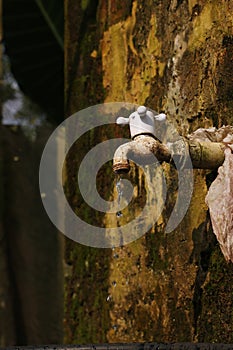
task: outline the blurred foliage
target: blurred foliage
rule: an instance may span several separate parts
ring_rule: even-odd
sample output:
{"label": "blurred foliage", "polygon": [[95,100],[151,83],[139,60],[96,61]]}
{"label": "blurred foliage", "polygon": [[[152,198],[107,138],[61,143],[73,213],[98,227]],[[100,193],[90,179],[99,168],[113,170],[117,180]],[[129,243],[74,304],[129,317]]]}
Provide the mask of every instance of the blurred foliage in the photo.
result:
{"label": "blurred foliage", "polygon": [[38,0],[32,1],[24,0],[20,1],[16,0],[3,1],[3,21],[4,43],[6,49],[6,53],[10,59],[12,73],[17,81],[22,91],[43,108],[55,123],[60,122],[64,117],[64,100],[63,96],[64,88],[64,57],[63,44],[64,4],[62,0]]}

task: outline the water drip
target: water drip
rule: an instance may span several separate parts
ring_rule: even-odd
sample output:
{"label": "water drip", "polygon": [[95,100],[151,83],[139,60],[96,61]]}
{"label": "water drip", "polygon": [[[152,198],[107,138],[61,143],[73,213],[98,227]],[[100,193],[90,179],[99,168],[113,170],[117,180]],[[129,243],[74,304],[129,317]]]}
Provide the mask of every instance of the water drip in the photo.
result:
{"label": "water drip", "polygon": [[108,295],[106,299],[107,303],[108,302],[112,300],[112,296],[110,295]]}
{"label": "water drip", "polygon": [[[120,206],[123,194],[122,183],[122,179],[119,174],[116,182],[116,187],[118,195],[117,204],[118,202],[118,207],[120,208]],[[119,218],[123,216],[122,212],[120,211],[122,210],[118,210],[116,214],[117,218]]]}

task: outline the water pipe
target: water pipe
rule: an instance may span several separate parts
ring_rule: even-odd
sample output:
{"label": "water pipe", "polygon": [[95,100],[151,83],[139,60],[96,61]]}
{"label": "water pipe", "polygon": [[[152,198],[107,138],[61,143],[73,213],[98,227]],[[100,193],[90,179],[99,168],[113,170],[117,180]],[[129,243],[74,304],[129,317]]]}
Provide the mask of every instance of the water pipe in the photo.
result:
{"label": "water pipe", "polygon": [[[156,122],[163,123],[166,121],[166,115],[162,113],[157,115],[155,115],[144,106],[141,106],[127,118],[123,117],[118,117],[116,121],[117,125],[129,125],[132,141],[121,145],[115,152],[113,159],[113,171],[118,174],[129,172],[130,168],[129,158],[130,159],[140,164],[150,164],[156,161],[163,162],[172,162],[175,158],[184,163],[185,154],[188,152],[192,162],[192,167],[204,169],[215,169],[222,165],[225,159],[224,152],[226,145],[222,142],[210,142],[206,141],[182,139],[182,143],[178,142],[163,144],[156,136]],[[182,145],[183,149],[177,150]],[[188,151],[184,153],[184,147]]]}

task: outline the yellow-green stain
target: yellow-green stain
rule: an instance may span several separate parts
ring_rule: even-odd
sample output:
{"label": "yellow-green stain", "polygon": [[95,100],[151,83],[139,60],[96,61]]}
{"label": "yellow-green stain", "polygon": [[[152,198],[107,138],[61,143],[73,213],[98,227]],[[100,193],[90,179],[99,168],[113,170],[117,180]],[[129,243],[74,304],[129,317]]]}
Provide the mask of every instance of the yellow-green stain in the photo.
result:
{"label": "yellow-green stain", "polygon": [[90,1],[91,0],[82,0],[81,3],[81,7],[83,11],[85,11]]}
{"label": "yellow-green stain", "polygon": [[196,48],[201,46],[201,44],[205,42],[207,35],[211,35],[210,31],[213,25],[213,15],[212,17],[213,10],[213,6],[209,4],[207,4],[202,11],[200,15],[196,17],[193,23],[193,31],[189,38],[189,47],[194,50]]}

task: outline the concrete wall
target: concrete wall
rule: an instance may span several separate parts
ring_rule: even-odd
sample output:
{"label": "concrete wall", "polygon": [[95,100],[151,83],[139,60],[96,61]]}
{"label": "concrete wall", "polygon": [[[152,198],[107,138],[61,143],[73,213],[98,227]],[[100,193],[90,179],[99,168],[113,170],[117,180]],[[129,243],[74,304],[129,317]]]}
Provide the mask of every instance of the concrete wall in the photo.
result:
{"label": "concrete wall", "polygon": [[[123,101],[146,105],[156,110],[164,110],[181,135],[186,135],[200,127],[220,126],[232,123],[233,108],[232,89],[233,18],[231,1],[141,1],[113,1],[85,2],[66,0],[66,108],[67,116],[85,107],[98,103],[113,101]],[[164,229],[175,203],[177,188],[176,171],[169,166],[164,166],[168,190],[166,206],[159,221],[147,234],[135,242],[114,251],[89,249],[68,240],[66,248],[66,260],[72,268],[66,279],[66,333],[68,342],[125,341],[152,341],[175,342],[179,341],[233,342],[232,285],[233,280],[232,265],[226,263],[213,233],[205,200],[208,187],[216,176],[216,172],[194,170],[194,190],[189,210],[180,225],[171,233],[165,234]],[[68,164],[67,192],[70,202],[84,210],[87,217],[91,215],[88,209],[82,207],[72,179],[80,161],[77,150],[73,149]],[[130,178],[138,184],[138,193],[144,192],[144,175],[134,169]],[[88,151],[88,136],[79,149],[79,155]],[[105,302],[108,295],[112,296],[111,303]],[[96,133],[95,138],[101,142],[101,135]],[[123,132],[116,128],[114,135]],[[140,209],[140,202],[134,211]],[[105,177],[100,180],[107,184]],[[96,324],[97,313],[99,317]]]}

